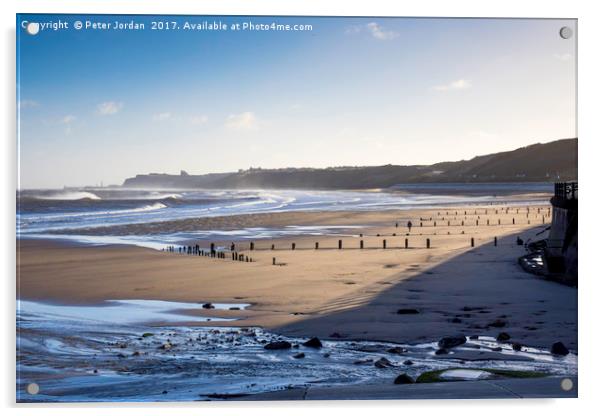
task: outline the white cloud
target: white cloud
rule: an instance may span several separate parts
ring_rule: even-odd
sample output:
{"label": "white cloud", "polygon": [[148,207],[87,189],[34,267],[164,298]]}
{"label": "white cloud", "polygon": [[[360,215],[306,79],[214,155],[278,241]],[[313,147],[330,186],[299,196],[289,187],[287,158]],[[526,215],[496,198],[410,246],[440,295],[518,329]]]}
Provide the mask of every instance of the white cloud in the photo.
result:
{"label": "white cloud", "polygon": [[451,82],[448,84],[435,86],[431,88],[436,91],[443,91],[458,90],[467,89],[471,87],[472,87],[471,81],[463,79],[459,79]]}
{"label": "white cloud", "polygon": [[111,115],[115,114],[120,111],[123,107],[123,103],[119,102],[111,101],[106,101],[108,102],[104,102],[97,105],[97,110],[100,115]]}
{"label": "white cloud", "polygon": [[346,29],[346,34],[355,34],[363,32],[371,33],[371,36],[379,40],[390,40],[398,37],[399,33],[391,30],[387,30],[382,26],[375,22],[371,22],[364,25],[359,25],[351,26]]}
{"label": "white cloud", "polygon": [[239,114],[233,114],[229,115],[226,121],[226,127],[231,129],[238,130],[252,130],[257,128],[257,119],[253,112],[244,112]]}
{"label": "white cloud", "polygon": [[562,61],[570,61],[573,59],[573,55],[569,53],[565,53],[563,54],[554,54],[554,58],[555,58]]}
{"label": "white cloud", "polygon": [[388,40],[393,39],[399,36],[398,33],[390,30],[386,30],[381,26],[375,22],[371,22],[366,25],[367,28],[374,38],[381,40]]}
{"label": "white cloud", "polygon": [[67,115],[60,119],[59,123],[62,124],[70,124],[76,120],[76,117],[73,115]]}
{"label": "white cloud", "polygon": [[172,118],[172,114],[169,112],[164,112],[153,115],[153,119],[156,121],[164,121],[168,120]]}
{"label": "white cloud", "polygon": [[18,106],[21,109],[37,107],[39,106],[39,103],[37,101],[33,100],[29,100],[25,99],[27,100],[20,100]]}
{"label": "white cloud", "polygon": [[189,122],[194,125],[202,125],[208,122],[208,116],[204,115],[196,115],[189,118]]}

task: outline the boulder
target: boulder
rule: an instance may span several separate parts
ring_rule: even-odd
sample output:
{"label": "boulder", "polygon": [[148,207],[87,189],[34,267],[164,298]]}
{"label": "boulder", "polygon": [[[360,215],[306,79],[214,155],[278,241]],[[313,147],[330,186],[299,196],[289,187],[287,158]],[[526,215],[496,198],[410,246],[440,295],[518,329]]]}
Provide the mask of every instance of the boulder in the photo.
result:
{"label": "boulder", "polygon": [[567,347],[561,342],[555,342],[551,347],[550,352],[555,355],[560,355],[565,356],[569,354],[569,351]]}
{"label": "boulder", "polygon": [[478,340],[479,338],[479,336],[477,335],[470,335],[469,338],[471,340]]}
{"label": "boulder", "polygon": [[397,310],[397,314],[404,315],[415,314],[419,314],[419,312],[417,309],[411,308],[403,308]]}
{"label": "boulder", "polygon": [[448,350],[444,348],[441,348],[435,351],[435,355],[444,355],[449,353],[449,351]]}
{"label": "boulder", "polygon": [[463,335],[459,334],[459,335],[445,337],[439,340],[438,345],[439,347],[443,349],[447,349],[462,345],[466,343],[466,337]]}
{"label": "boulder", "polygon": [[374,363],[375,367],[380,368],[387,368],[395,366],[387,359],[388,358],[382,357]]}
{"label": "boulder", "polygon": [[501,319],[498,319],[488,324],[489,327],[500,328],[505,327],[507,324],[507,322]]}
{"label": "boulder", "polygon": [[213,304],[209,303],[204,303],[202,306],[203,309],[213,309],[215,308]]}
{"label": "boulder", "polygon": [[512,345],[512,349],[515,351],[521,351],[523,347],[520,343],[513,343]]}
{"label": "boulder", "polygon": [[293,358],[298,359],[305,358],[305,354],[302,352],[299,353],[294,355]]}
{"label": "boulder", "polygon": [[274,350],[289,349],[292,347],[291,343],[290,343],[286,341],[273,341],[275,342],[270,342],[264,345],[264,349],[269,350]]}
{"label": "boulder", "polygon": [[399,354],[399,355],[403,354],[407,352],[407,349],[400,347],[392,347],[387,350],[388,353],[395,354]]}
{"label": "boulder", "polygon": [[511,337],[508,333],[504,332],[500,332],[497,337],[497,341],[508,341]]}
{"label": "boulder", "polygon": [[394,383],[395,384],[412,384],[415,382],[413,378],[412,378],[408,375],[404,373],[401,374],[395,378]]}
{"label": "boulder", "polygon": [[321,342],[317,337],[314,337],[303,343],[304,346],[312,348],[316,348],[318,349],[322,347],[322,343]]}
{"label": "boulder", "polygon": [[402,363],[405,365],[412,365],[414,364],[413,361],[409,360],[406,360]]}

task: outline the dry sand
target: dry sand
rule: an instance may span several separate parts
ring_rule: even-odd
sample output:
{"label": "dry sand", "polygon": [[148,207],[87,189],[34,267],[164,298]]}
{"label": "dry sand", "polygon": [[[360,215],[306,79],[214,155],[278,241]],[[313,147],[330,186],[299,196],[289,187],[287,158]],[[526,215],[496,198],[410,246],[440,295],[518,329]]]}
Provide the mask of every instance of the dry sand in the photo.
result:
{"label": "dry sand", "polygon": [[[234,316],[242,319],[228,324],[239,326],[260,326],[287,334],[327,337],[336,332],[347,338],[411,342],[432,341],[446,334],[458,332],[495,335],[502,330],[510,333],[514,339],[527,345],[546,346],[559,339],[572,349],[577,349],[577,293],[575,289],[544,281],[522,271],[516,260],[525,249],[515,244],[516,236],[533,239],[544,227],[547,205],[538,216],[532,206],[528,218],[525,207],[517,215],[515,207],[506,214],[503,207],[480,208],[466,207],[372,213],[291,213],[222,217],[218,220],[223,227],[306,225],[371,225],[360,231],[364,236],[341,237],[344,250],[337,250],[339,237],[307,237],[257,241],[251,253],[248,242],[237,242],[237,249],[254,258],[252,263],[175,254],[128,246],[89,247],[41,240],[18,240],[18,296],[23,299],[78,304],[94,303],[114,299],[155,299],[196,302],[245,302],[253,305],[245,311],[203,311],[204,315]],[[395,312],[401,308],[417,308],[418,314],[401,316]],[[411,219],[414,225],[410,236],[402,225]],[[487,326],[497,319],[504,320],[505,328]],[[432,218],[420,227],[420,218]],[[359,241],[364,239],[365,249],[359,250]],[[470,246],[470,237],[475,238],[475,249]],[[382,249],[382,239],[387,239],[387,249]],[[320,242],[320,250],[313,249],[315,241]],[[409,240],[409,249],[404,249],[405,237]],[[493,237],[498,237],[498,247],[493,246]],[[431,249],[426,248],[426,238],[431,240]],[[278,265],[272,265],[274,256]],[[297,249],[291,250],[294,241]]]}

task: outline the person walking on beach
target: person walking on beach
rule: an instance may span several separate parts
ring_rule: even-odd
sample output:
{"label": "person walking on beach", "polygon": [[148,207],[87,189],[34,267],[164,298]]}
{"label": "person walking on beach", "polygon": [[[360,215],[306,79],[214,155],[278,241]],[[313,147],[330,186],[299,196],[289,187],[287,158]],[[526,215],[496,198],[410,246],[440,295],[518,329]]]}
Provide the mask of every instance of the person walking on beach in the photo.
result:
{"label": "person walking on beach", "polygon": [[412,226],[412,222],[410,221],[409,220],[407,224],[408,230],[409,234],[411,231]]}

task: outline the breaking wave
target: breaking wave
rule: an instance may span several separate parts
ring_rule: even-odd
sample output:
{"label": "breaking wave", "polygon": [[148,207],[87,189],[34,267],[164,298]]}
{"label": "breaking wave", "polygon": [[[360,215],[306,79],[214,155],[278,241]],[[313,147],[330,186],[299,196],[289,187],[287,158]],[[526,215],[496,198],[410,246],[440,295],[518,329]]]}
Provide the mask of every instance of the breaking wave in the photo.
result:
{"label": "breaking wave", "polygon": [[91,200],[102,200],[99,196],[91,192],[83,191],[58,191],[60,192],[46,193],[35,195],[29,196],[33,199],[50,200],[82,200],[86,199]]}

